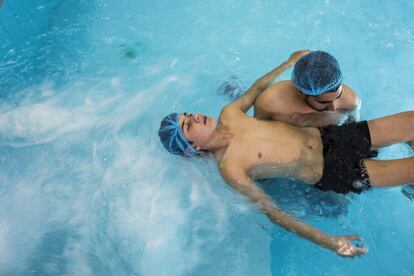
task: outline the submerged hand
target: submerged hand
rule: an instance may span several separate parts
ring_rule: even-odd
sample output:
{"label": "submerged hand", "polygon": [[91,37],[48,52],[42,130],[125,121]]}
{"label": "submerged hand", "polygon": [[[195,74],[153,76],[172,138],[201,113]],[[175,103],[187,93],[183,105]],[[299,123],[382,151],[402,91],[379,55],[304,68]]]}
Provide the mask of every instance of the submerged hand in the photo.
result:
{"label": "submerged hand", "polygon": [[289,65],[293,66],[301,57],[311,52],[308,50],[300,50],[298,51],[297,51],[291,54],[288,61]]}
{"label": "submerged hand", "polygon": [[350,257],[359,256],[367,253],[369,249],[365,246],[357,245],[353,245],[350,241],[355,240],[361,241],[361,237],[354,235],[350,235],[352,236],[341,236],[333,237],[333,247],[332,249],[339,255],[345,257]]}

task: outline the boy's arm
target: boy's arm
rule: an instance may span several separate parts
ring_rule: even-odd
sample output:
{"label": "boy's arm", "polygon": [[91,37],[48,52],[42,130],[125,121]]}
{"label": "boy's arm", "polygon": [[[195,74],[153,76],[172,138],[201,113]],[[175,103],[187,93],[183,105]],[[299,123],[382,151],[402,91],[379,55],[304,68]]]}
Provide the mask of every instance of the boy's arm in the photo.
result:
{"label": "boy's arm", "polygon": [[240,170],[229,170],[225,168],[220,168],[222,175],[228,184],[236,190],[249,198],[252,202],[257,203],[261,210],[272,222],[277,224],[289,231],[294,233],[315,243],[322,247],[330,249],[334,251],[339,255],[346,257],[351,257],[364,254],[367,252],[367,248],[354,246],[350,241],[353,240],[360,240],[359,236],[340,236],[332,237],[313,227],[297,220],[289,215],[279,210],[275,203],[252,181],[250,177],[240,172]]}
{"label": "boy's arm", "polygon": [[258,95],[271,85],[273,81],[288,69],[295,64],[297,60],[298,60],[303,56],[311,51],[306,50],[302,50],[293,53],[289,58],[289,60],[283,63],[260,78],[256,80],[254,84],[240,97],[232,103],[230,105],[234,106],[238,106],[243,112],[247,112],[254,103]]}

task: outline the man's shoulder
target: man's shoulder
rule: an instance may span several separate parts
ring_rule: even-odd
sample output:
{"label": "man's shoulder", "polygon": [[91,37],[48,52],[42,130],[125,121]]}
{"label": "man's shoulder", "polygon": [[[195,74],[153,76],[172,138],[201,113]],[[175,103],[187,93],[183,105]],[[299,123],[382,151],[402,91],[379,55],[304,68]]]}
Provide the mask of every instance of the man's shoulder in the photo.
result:
{"label": "man's shoulder", "polygon": [[342,84],[344,91],[349,97],[358,98],[358,96],[356,92],[348,85],[346,84]]}
{"label": "man's shoulder", "polygon": [[359,107],[360,103],[360,99],[356,92],[350,87],[348,85],[344,84],[343,83],[344,94],[345,94],[343,98],[343,105],[345,108],[346,109],[355,109]]}
{"label": "man's shoulder", "polygon": [[266,89],[261,95],[273,93],[279,93],[277,94],[285,93],[289,93],[294,91],[294,87],[291,81],[289,80],[284,80],[276,83],[275,83]]}
{"label": "man's shoulder", "polygon": [[295,89],[291,82],[292,81],[282,81],[273,85],[268,88],[259,96],[257,100],[257,104],[264,106],[271,105],[274,107],[276,105],[282,107],[286,106],[286,104],[291,102],[295,100]]}
{"label": "man's shoulder", "polygon": [[298,93],[296,89],[293,85],[291,81],[285,81],[281,84],[275,84],[275,86],[270,88],[262,93],[257,100],[255,107],[259,110],[266,113],[271,114],[273,117],[279,114],[287,114],[308,112],[308,108],[304,101],[302,95]]}

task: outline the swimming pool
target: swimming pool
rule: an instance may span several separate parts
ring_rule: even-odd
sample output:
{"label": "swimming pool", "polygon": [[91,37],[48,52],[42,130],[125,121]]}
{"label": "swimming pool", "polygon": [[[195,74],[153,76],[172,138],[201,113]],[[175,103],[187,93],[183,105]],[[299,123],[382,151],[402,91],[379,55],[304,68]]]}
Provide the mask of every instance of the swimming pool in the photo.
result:
{"label": "swimming pool", "polygon": [[[0,10],[0,262],[0,274],[17,275],[293,275],[412,275],[414,250],[414,204],[401,194],[400,188],[371,191],[358,196],[343,196],[319,192],[303,185],[282,180],[263,182],[262,186],[283,209],[330,234],[360,234],[370,250],[366,256],[350,260],[341,258],[273,225],[244,199],[230,190],[220,178],[213,162],[206,160],[186,160],[166,154],[160,146],[156,132],[161,118],[171,111],[197,111],[217,116],[222,106],[232,99],[217,89],[227,80],[236,79],[246,88],[258,77],[286,59],[292,51],[299,49],[322,49],[330,52],[339,60],[347,83],[358,92],[362,100],[361,119],[368,119],[414,108],[412,68],[414,63],[414,3],[410,1],[271,1],[144,1],[6,0]],[[412,154],[407,146],[397,145],[380,152],[380,158],[395,158]]]}

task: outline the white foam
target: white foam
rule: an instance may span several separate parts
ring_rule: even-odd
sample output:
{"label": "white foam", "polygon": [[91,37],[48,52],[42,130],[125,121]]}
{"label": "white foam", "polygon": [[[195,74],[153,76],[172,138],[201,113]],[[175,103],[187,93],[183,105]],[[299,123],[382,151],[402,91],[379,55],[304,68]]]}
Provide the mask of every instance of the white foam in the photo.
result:
{"label": "white foam", "polygon": [[[226,234],[227,212],[217,193],[213,192],[209,183],[202,174],[198,173],[195,165],[184,161],[189,168],[187,172],[180,169],[184,164],[173,165],[162,158],[155,157],[154,152],[160,148],[149,147],[136,140],[118,136],[116,155],[111,167],[106,170],[103,182],[94,197],[94,201],[100,201],[108,191],[113,191],[110,205],[113,213],[113,220],[111,224],[126,242],[124,249],[128,256],[136,259],[136,269],[146,275],[162,275],[187,273],[202,263],[207,252],[206,248],[217,246]],[[173,173],[177,179],[169,179]]]}

